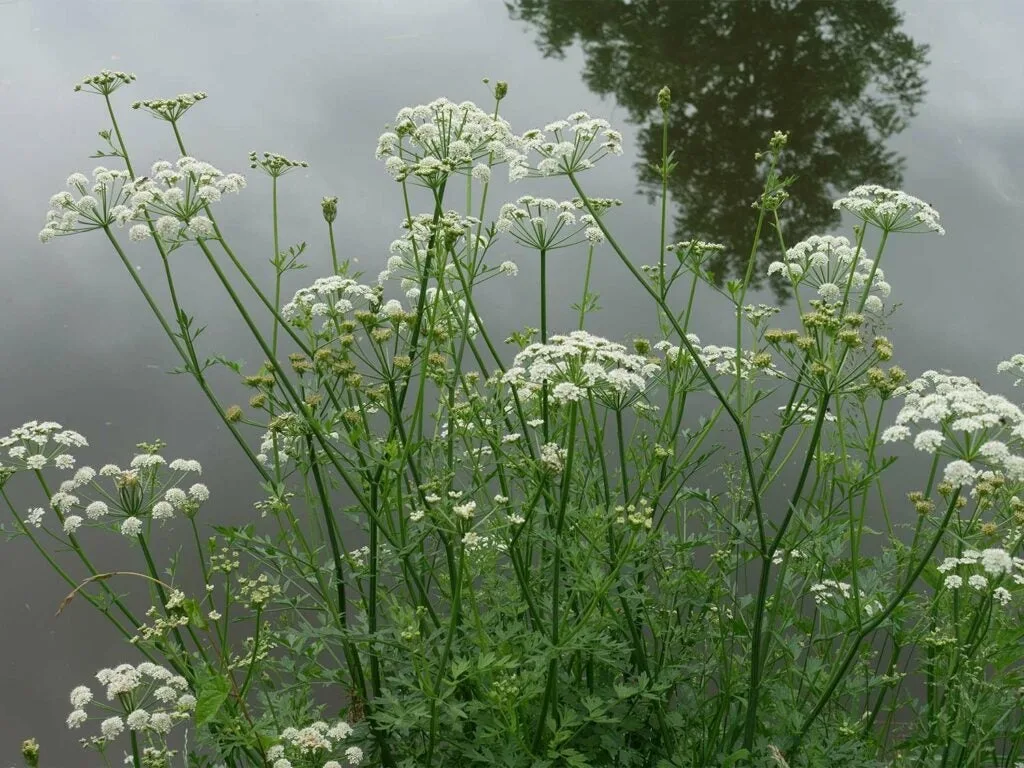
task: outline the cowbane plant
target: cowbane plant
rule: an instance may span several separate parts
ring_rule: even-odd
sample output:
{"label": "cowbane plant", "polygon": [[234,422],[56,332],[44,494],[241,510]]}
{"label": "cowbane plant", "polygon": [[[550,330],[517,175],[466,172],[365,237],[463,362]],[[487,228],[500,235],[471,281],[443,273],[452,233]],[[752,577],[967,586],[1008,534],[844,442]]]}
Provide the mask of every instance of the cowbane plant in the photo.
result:
{"label": "cowbane plant", "polygon": [[[383,233],[365,276],[346,253],[344,204],[330,196],[319,202],[325,229],[289,247],[281,218],[302,162],[268,150],[247,158],[271,192],[273,285],[254,280],[217,217],[221,206],[245,205],[246,179],[192,157],[185,129],[208,101],[201,92],[134,103],[169,129],[163,158],[134,158],[115,98],[134,76],[103,71],[78,87],[102,100],[106,166],[78,176],[52,198],[40,239],[89,233],[106,239],[216,419],[232,437],[259,499],[245,525],[223,524],[224,485],[156,440],[114,463],[91,455],[87,437],[53,422],[32,420],[0,437],[0,490],[13,537],[27,543],[67,586],[58,610],[87,605],[105,615],[128,660],[73,691],[67,725],[110,759],[134,766],[473,768],[705,768],[709,766],[1018,766],[1024,764],[1024,673],[1020,661],[1024,571],[1024,414],[1015,400],[962,375],[901,369],[888,330],[896,311],[882,259],[912,258],[895,235],[941,236],[940,214],[918,197],[868,184],[837,200],[853,229],[788,243],[785,134],[775,133],[756,159],[765,187],[751,203],[751,258],[743,277],[719,286],[706,266],[725,246],[694,238],[667,242],[667,177],[676,167],[666,137],[657,263],[643,264],[614,233],[626,207],[586,193],[584,172],[623,153],[623,137],[605,121],[580,112],[520,134],[499,114],[509,86],[496,82],[487,105],[441,99],[401,109],[375,150],[395,186],[395,230]],[[202,345],[193,301],[175,282],[184,269],[206,269],[263,354],[249,367]],[[592,322],[603,301],[590,281],[595,258],[611,263],[646,296],[642,325],[598,335]],[[555,325],[548,310],[547,258],[579,264],[570,326]],[[793,289],[791,309],[756,303],[747,291],[761,268]],[[519,293],[504,335],[495,335],[490,296],[513,285]],[[701,307],[723,302],[734,319],[726,336],[714,339]],[[1024,376],[1024,355],[1012,352],[997,369],[1009,392]],[[28,739],[22,751],[30,765],[46,765],[45,745]],[[668,130],[671,92],[651,94]],[[531,261],[539,266],[536,291],[516,276]],[[212,367],[237,376],[237,387],[213,386]],[[297,287],[287,283],[301,266],[318,271]],[[116,556],[94,546],[105,535],[120,543]],[[778,249],[767,267],[754,261],[762,247]],[[147,252],[162,269],[134,269]],[[185,550],[167,552],[176,528]],[[505,178],[523,189],[504,197]]]}

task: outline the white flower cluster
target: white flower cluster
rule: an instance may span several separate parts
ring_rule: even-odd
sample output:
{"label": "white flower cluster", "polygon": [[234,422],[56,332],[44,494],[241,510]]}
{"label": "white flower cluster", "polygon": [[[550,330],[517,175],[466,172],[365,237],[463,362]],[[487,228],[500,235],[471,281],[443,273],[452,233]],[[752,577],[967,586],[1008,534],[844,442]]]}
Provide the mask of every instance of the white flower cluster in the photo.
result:
{"label": "white flower cluster", "polygon": [[100,735],[82,741],[87,746],[101,746],[119,736],[126,729],[162,741],[175,725],[189,718],[196,705],[196,697],[190,693],[186,679],[161,666],[148,662],[137,665],[123,664],[116,667],[101,669],[95,677],[105,689],[107,700],[116,704],[108,705],[95,700],[92,690],[87,686],[78,686],[71,691],[69,699],[73,709],[65,721],[70,729],[79,729],[90,717],[86,707],[92,706],[108,713],[117,713],[103,719],[100,725]]}
{"label": "white flower cluster", "polygon": [[856,187],[845,196],[836,201],[833,206],[835,210],[846,210],[867,223],[871,223],[888,232],[935,232],[943,236],[946,232],[939,222],[940,216],[937,210],[920,199],[900,191],[887,188],[879,185],[870,184]]}
{"label": "white flower cluster", "polygon": [[323,317],[326,324],[342,319],[357,308],[368,308],[376,306],[380,301],[379,291],[371,286],[360,283],[353,279],[335,275],[316,279],[312,285],[298,290],[294,295],[292,300],[283,306],[281,312],[283,318],[298,325],[308,325],[313,317]]}
{"label": "white flower cluster", "polygon": [[1004,373],[1010,372],[1017,377],[1014,382],[1013,386],[1019,387],[1024,379],[1024,354],[1019,353],[1014,355],[1010,359],[1000,362],[997,366],[997,373]]}
{"label": "white flower cluster", "polygon": [[507,203],[501,207],[496,223],[497,231],[510,234],[521,245],[539,250],[551,250],[568,247],[584,242],[595,245],[604,241],[604,234],[590,213],[578,217],[576,212],[582,205],[581,201],[559,201],[549,198],[538,198],[528,195],[520,197],[515,203]]}
{"label": "white flower cluster", "polygon": [[152,165],[152,176],[133,179],[127,171],[112,170],[101,166],[94,169],[92,185],[83,173],[72,174],[67,180],[67,186],[78,193],[79,198],[67,191],[57,193],[51,197],[45,225],[39,234],[40,241],[47,242],[57,236],[68,235],[116,225],[122,227],[133,221],[146,222],[132,225],[129,237],[136,242],[151,237],[151,224],[161,238],[172,243],[187,238],[205,238],[215,236],[212,221],[199,213],[208,204],[220,200],[223,194],[240,191],[246,184],[245,178],[237,173],[225,174],[209,164],[184,155],[174,165],[164,160]]}
{"label": "white flower cluster", "polygon": [[[812,424],[816,422],[818,417],[818,409],[807,403],[796,403],[791,411],[785,406],[781,406],[777,409],[780,413],[780,417],[785,418],[788,410],[791,421],[800,421],[805,424]],[[827,409],[824,418],[824,422],[836,422],[836,417]]]}
{"label": "white flower cluster", "polygon": [[[152,176],[136,179],[131,186],[130,204],[138,211],[132,218],[155,218],[153,227],[161,239],[171,243],[190,238],[215,238],[213,223],[201,213],[209,204],[219,201],[224,194],[237,193],[246,186],[245,176],[235,173],[225,174],[210,164],[185,155],[173,164],[167,161],[157,161],[151,168]],[[136,224],[130,231],[131,240],[144,240],[151,235],[150,224]]]}
{"label": "white flower cluster", "polygon": [[915,448],[929,453],[946,455],[954,459],[946,466],[944,479],[955,485],[971,485],[982,470],[971,465],[979,462],[992,469],[1001,470],[1014,481],[1024,481],[1024,458],[1014,452],[1006,441],[1017,443],[1024,438],[1024,412],[1003,396],[987,393],[970,378],[950,375],[930,370],[896,392],[904,396],[904,404],[896,417],[894,425],[882,431],[881,442],[892,442],[910,438],[913,434]]}
{"label": "white flower cluster", "polygon": [[516,388],[522,397],[535,396],[547,384],[551,402],[560,403],[574,402],[592,395],[617,407],[621,406],[633,396],[643,393],[649,382],[660,370],[658,364],[642,356],[629,353],[625,346],[591,334],[585,331],[575,331],[567,335],[551,336],[546,344],[532,343],[517,354],[512,365],[501,377],[500,381]]}
{"label": "white flower cluster", "polygon": [[[201,464],[193,459],[174,459],[169,463],[157,453],[143,453],[135,456],[126,470],[112,464],[106,464],[98,472],[88,465],[77,469],[72,478],[62,482],[50,499],[50,506],[58,515],[64,532],[70,536],[86,523],[106,526],[117,524],[122,535],[134,538],[143,531],[145,518],[161,521],[173,518],[177,512],[191,517],[210,496],[207,485],[193,482],[187,491],[178,486],[187,483],[188,476],[201,474]],[[32,508],[23,522],[38,528],[42,527],[45,511],[41,508]],[[112,481],[113,489],[104,488],[103,481]],[[81,489],[86,489],[95,498],[91,501]],[[73,432],[83,443],[85,439]]]}
{"label": "white flower cluster", "polygon": [[[810,591],[816,604],[820,605],[833,604],[851,599],[853,594],[851,585],[845,582],[830,579],[826,579],[821,582],[815,584],[810,587]],[[868,601],[864,592],[860,590],[858,594],[862,604],[862,609],[868,617],[883,609],[881,604],[878,600]]]}
{"label": "white flower cluster", "polygon": [[[584,111],[576,111],[566,118],[546,125],[543,130],[533,129],[524,133],[520,139],[524,153],[510,159],[510,181],[532,175],[547,176],[574,173],[591,168],[606,155],[623,155],[621,132],[611,128],[607,120],[592,117]],[[534,152],[541,157],[535,167],[531,166],[529,152]]]}
{"label": "white flower cluster", "polygon": [[[341,768],[341,763],[333,757],[333,753],[353,734],[353,729],[346,721],[339,721],[332,725],[322,721],[316,721],[308,726],[301,728],[290,727],[283,730],[279,738],[279,742],[267,750],[267,758],[272,768],[292,768],[297,763],[303,766],[321,765],[321,759],[323,768]],[[356,746],[350,746],[344,750],[344,758],[350,765],[357,766],[363,761],[364,755],[362,749]]]}
{"label": "white flower cluster", "polygon": [[[446,248],[458,258],[463,257],[465,262],[469,262],[477,249],[486,249],[488,242],[484,234],[477,239],[475,231],[481,223],[479,219],[462,215],[455,211],[449,211],[436,218],[431,214],[419,214],[403,221],[401,226],[408,231],[390,244],[390,255],[385,269],[378,275],[378,284],[382,285],[386,280],[398,277],[402,279],[402,289],[408,291],[418,287],[426,265],[428,252],[432,244],[439,238],[444,242]],[[435,258],[432,262],[434,276],[441,266]]]}
{"label": "white flower cluster", "polygon": [[138,208],[130,204],[132,189],[131,175],[127,171],[111,170],[99,165],[93,171],[93,180],[92,184],[83,173],[75,173],[67,178],[67,187],[77,193],[77,197],[69,191],[58,192],[50,198],[50,208],[47,212],[45,225],[39,234],[40,241],[46,243],[58,236],[64,236],[85,232],[115,224],[121,226],[138,217]]}
{"label": "white flower cluster", "polygon": [[75,448],[88,446],[87,438],[72,430],[65,430],[60,423],[52,421],[41,422],[33,420],[13,429],[5,436],[0,438],[0,451],[6,451],[6,457],[0,456],[0,477],[4,477],[18,471],[36,471],[51,466],[63,470],[69,470],[74,468],[77,459],[68,451]]}
{"label": "white flower cluster", "polygon": [[428,104],[403,108],[397,114],[393,130],[379,136],[376,152],[377,159],[384,160],[387,171],[399,182],[412,177],[418,178],[428,185],[438,184],[451,173],[468,173],[481,182],[489,181],[491,166],[520,155],[521,142],[504,119],[490,114],[471,102],[453,103],[442,97]]}
{"label": "white flower cluster", "polygon": [[889,296],[892,287],[884,280],[884,272],[879,268],[871,275],[874,262],[866,256],[863,248],[858,251],[847,238],[839,236],[820,236],[814,235],[787,250],[785,261],[776,261],[769,264],[768,275],[782,275],[795,285],[808,285],[815,289],[821,299],[830,303],[840,302],[849,283],[852,297],[861,295],[870,276],[872,294],[867,297],[864,307],[866,311],[877,313],[883,309],[882,299]]}
{"label": "white flower cluster", "polygon": [[[689,333],[687,339],[697,351],[700,360],[709,371],[715,374],[735,376],[737,371],[737,357],[735,348],[730,346],[708,345],[702,346],[697,334]],[[753,379],[759,374],[774,378],[782,375],[781,371],[768,359],[763,359],[753,350],[744,350],[739,361],[740,377],[745,380]],[[654,344],[654,348],[664,354],[667,362],[672,365],[695,366],[688,349],[673,344],[665,339]]]}
{"label": "white flower cluster", "polygon": [[[978,591],[988,591],[992,582],[998,582],[1008,575],[1011,584],[1024,585],[1024,559],[1012,557],[1004,548],[989,548],[980,551],[971,549],[966,549],[960,557],[946,557],[936,570],[945,575],[944,585],[947,589],[954,590],[961,588],[965,580],[969,587]],[[996,586],[991,592],[993,599],[1005,606],[1013,599],[1011,593],[1005,586]]]}

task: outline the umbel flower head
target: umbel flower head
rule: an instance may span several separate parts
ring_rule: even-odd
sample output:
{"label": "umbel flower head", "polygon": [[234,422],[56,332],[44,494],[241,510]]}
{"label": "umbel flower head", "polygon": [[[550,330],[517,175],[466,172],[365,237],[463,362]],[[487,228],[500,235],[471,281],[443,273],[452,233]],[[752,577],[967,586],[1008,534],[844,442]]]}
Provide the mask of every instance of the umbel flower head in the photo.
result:
{"label": "umbel flower head", "polygon": [[[576,111],[566,118],[546,125],[543,130],[533,129],[524,133],[521,138],[522,152],[510,159],[510,180],[531,176],[550,176],[574,173],[591,168],[606,155],[619,155],[623,154],[621,133],[611,128],[607,120],[592,117],[584,111]],[[530,152],[538,154],[540,158],[535,167],[530,164]]]}
{"label": "umbel flower head", "polygon": [[[122,734],[126,728],[145,744],[162,745],[175,725],[189,718],[196,705],[196,697],[190,692],[186,679],[157,664],[145,662],[138,665],[123,664],[110,668],[100,669],[95,678],[105,689],[105,702],[95,697],[90,687],[81,684],[71,691],[69,698],[72,710],[65,721],[70,729],[77,730],[90,720],[106,716],[99,724],[99,734],[82,740],[83,746],[102,748]],[[91,717],[89,709],[97,710]]]}
{"label": "umbel flower head", "polygon": [[870,184],[856,187],[845,196],[836,201],[833,206],[835,210],[846,210],[867,223],[873,224],[886,232],[935,232],[943,236],[946,232],[939,222],[940,216],[937,210],[920,199],[898,190],[894,190],[878,185]]}
{"label": "umbel flower head", "polygon": [[1002,472],[1015,482],[1024,481],[1024,457],[1018,454],[1024,437],[1024,412],[1003,396],[987,393],[970,378],[951,375],[928,370],[896,394],[904,394],[904,405],[896,417],[895,424],[882,433],[881,442],[890,442],[913,438],[915,448],[933,454],[943,455],[952,459],[945,469],[945,480],[955,485],[970,485],[985,468]]}
{"label": "umbel flower head", "polygon": [[70,191],[61,191],[50,197],[50,209],[46,214],[46,224],[39,234],[40,242],[47,243],[55,237],[81,233],[116,224],[121,227],[141,214],[140,208],[129,201],[133,190],[131,176],[127,171],[111,170],[99,165],[93,171],[93,180],[92,184],[83,173],[75,173],[68,177],[66,184]]}
{"label": "umbel flower head", "polygon": [[832,303],[840,301],[848,282],[854,294],[860,296],[870,277],[872,294],[868,296],[864,306],[867,311],[878,313],[883,307],[882,299],[890,295],[891,287],[884,279],[884,272],[875,266],[862,248],[858,251],[847,238],[839,236],[819,236],[815,235],[795,245],[786,252],[785,261],[776,261],[769,264],[768,275],[782,275],[795,285],[807,285],[815,289],[821,300]]}
{"label": "umbel flower head", "polygon": [[250,151],[249,156],[250,168],[260,170],[273,178],[278,178],[297,168],[307,168],[309,164],[305,161],[295,161],[277,153],[264,152],[261,157],[254,151]]}
{"label": "umbel flower head", "polygon": [[377,160],[384,160],[387,171],[399,182],[413,177],[428,186],[437,185],[452,173],[471,174],[482,183],[489,180],[491,166],[519,156],[522,145],[505,120],[490,114],[469,101],[456,104],[442,97],[428,104],[403,108],[397,113],[393,130],[379,136],[376,154]]}
{"label": "umbel flower head", "polygon": [[[697,353],[699,360],[710,373],[720,375],[737,376],[737,355],[735,347],[710,344],[702,347],[700,338],[696,334],[688,333],[687,340]],[[782,373],[773,363],[770,356],[746,348],[739,357],[739,374],[741,379],[751,380],[760,375],[772,378],[782,377]],[[665,339],[654,344],[654,349],[663,353],[668,365],[689,370],[691,375],[696,375],[698,371],[693,357],[685,346],[678,346]]]}
{"label": "umbel flower head", "polygon": [[[267,758],[273,768],[291,768],[295,765],[314,765],[321,765],[333,768],[340,768],[341,763],[331,758],[335,753],[341,750],[344,744],[352,735],[354,729],[346,721],[338,721],[333,724],[322,721],[316,721],[303,728],[288,727],[281,732],[278,742],[267,750]],[[345,749],[343,753],[345,759],[352,765],[357,765],[363,760],[363,752],[359,747],[351,746]]]}
{"label": "umbel flower head", "polygon": [[86,438],[73,430],[65,430],[58,422],[33,420],[11,430],[8,435],[0,438],[0,481],[18,471],[39,471],[46,467],[68,470],[73,469],[76,463],[76,457],[69,452],[74,448],[89,446]]}
{"label": "umbel flower head", "polygon": [[[130,187],[130,203],[137,211],[135,218],[155,219],[152,227],[163,241],[174,244],[184,240],[215,237],[215,231],[211,220],[201,213],[209,205],[220,200],[224,194],[238,192],[246,186],[245,176],[235,173],[226,174],[209,164],[184,155],[173,164],[167,161],[157,161],[151,168],[152,177],[139,177]],[[150,224],[137,224],[131,228],[130,238],[137,241],[151,237]]]}
{"label": "umbel flower head", "polygon": [[659,371],[659,365],[645,357],[629,353],[625,346],[591,334],[585,331],[575,331],[567,335],[555,335],[545,344],[535,343],[528,346],[516,355],[512,365],[501,377],[500,382],[513,386],[523,398],[534,396],[546,383],[552,403],[565,403],[578,401],[591,395],[616,407],[622,406],[645,391],[650,381]]}
{"label": "umbel flower head", "polygon": [[75,92],[84,91],[92,92],[104,96],[108,96],[119,88],[132,82],[137,78],[134,74],[104,69],[94,75],[87,76],[73,87]]}
{"label": "umbel flower head", "polygon": [[528,195],[520,197],[515,203],[506,203],[500,210],[496,225],[498,231],[510,234],[521,245],[539,250],[551,250],[568,247],[584,242],[596,244],[604,241],[604,234],[591,215],[587,214],[577,217],[576,213],[582,204],[580,200],[558,202],[550,198],[537,198]]}
{"label": "umbel flower head", "polygon": [[184,93],[169,99],[157,99],[136,101],[132,103],[132,109],[138,110],[142,109],[157,118],[172,123],[176,122],[193,106],[208,97],[205,92]]}

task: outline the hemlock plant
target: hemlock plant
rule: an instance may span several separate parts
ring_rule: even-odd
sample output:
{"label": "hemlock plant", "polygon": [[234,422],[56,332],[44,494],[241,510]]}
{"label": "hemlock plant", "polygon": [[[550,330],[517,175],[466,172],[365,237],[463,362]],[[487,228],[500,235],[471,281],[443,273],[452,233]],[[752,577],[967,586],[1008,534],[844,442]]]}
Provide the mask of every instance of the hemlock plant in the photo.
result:
{"label": "hemlock plant", "polygon": [[[787,204],[786,135],[776,133],[757,157],[766,183],[751,212],[753,241],[745,276],[719,287],[705,265],[723,246],[695,239],[670,245],[663,210],[657,264],[640,264],[612,232],[620,201],[588,196],[585,171],[623,152],[621,134],[583,111],[519,134],[498,113],[508,87],[497,82],[488,108],[442,99],[400,111],[376,149],[404,210],[397,239],[381,249],[379,274],[361,276],[343,256],[345,209],[326,197],[319,245],[281,248],[279,218],[282,177],[306,163],[268,152],[248,156],[272,187],[274,286],[260,287],[231,246],[215,215],[248,181],[189,155],[180,122],[205,93],[134,103],[170,127],[176,156],[143,170],[131,158],[111,97],[134,76],[104,71],[75,87],[101,96],[113,124],[101,133],[114,167],[73,174],[50,202],[42,241],[93,230],[107,240],[263,490],[252,525],[218,526],[216,480],[203,485],[197,460],[164,458],[164,443],[142,443],[122,465],[78,466],[86,438],[53,422],[28,422],[0,438],[0,492],[16,530],[69,585],[68,601],[85,600],[108,618],[130,660],[71,690],[67,725],[106,760],[135,766],[441,767],[965,766],[1024,764],[1020,654],[1024,518],[1024,411],[969,378],[926,370],[913,378],[891,362],[896,350],[883,333],[893,313],[881,261],[893,234],[943,232],[936,209],[913,196],[874,185],[859,186],[834,204],[856,221],[852,238],[823,234],[789,246],[780,210]],[[175,282],[182,248],[204,260],[267,359],[256,369],[200,352],[199,328]],[[585,328],[599,306],[591,281],[594,258],[616,260],[648,299],[657,338],[603,339]],[[520,279],[513,249],[537,265],[537,289],[521,287],[520,328],[502,341],[489,331],[485,283]],[[766,272],[790,281],[798,314],[785,326],[778,307],[745,303],[759,247],[769,231],[779,250]],[[550,327],[548,265],[554,251],[582,258],[575,327]],[[928,469],[905,499],[889,490],[896,441],[907,441],[930,458]],[[735,332],[720,345],[703,341],[697,289],[734,308]],[[498,171],[526,189],[539,176],[564,182],[564,200],[522,194],[504,205],[493,200]],[[128,538],[139,556],[134,564],[99,563],[90,552],[91,528]],[[195,544],[191,557],[160,563],[160,530],[181,525]],[[251,392],[247,405],[231,404],[213,389],[207,373],[220,364]],[[153,285],[133,267],[128,248],[151,248],[163,269]],[[286,298],[282,278],[308,261],[325,274]],[[7,493],[13,483],[39,486],[39,505],[22,509]],[[153,606],[140,616],[121,596],[128,587],[147,593]],[[1016,354],[999,367],[1021,380],[1024,358]],[[22,749],[29,765],[46,765],[36,741]],[[660,172],[666,180],[676,163],[665,140]],[[671,93],[657,93],[667,138]]]}

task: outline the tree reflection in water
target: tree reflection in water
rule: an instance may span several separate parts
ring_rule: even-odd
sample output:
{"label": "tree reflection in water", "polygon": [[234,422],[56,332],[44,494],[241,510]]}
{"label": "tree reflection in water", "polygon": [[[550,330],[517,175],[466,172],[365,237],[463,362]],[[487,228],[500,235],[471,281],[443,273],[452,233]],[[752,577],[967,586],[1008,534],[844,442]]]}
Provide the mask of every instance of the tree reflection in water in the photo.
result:
{"label": "tree reflection in water", "polygon": [[[653,197],[660,190],[661,118],[654,96],[664,84],[672,90],[669,143],[678,164],[670,183],[676,239],[700,238],[725,243],[727,249],[709,267],[719,281],[743,273],[748,260],[756,213],[750,206],[762,189],[764,168],[752,160],[776,129],[790,133],[781,173],[798,177],[789,190],[793,198],[782,208],[784,235],[789,245],[812,234],[828,232],[840,219],[831,204],[837,193],[867,182],[900,187],[904,160],[885,146],[885,140],[904,129],[924,94],[927,46],[918,44],[900,30],[902,19],[894,0],[518,0],[506,3],[513,18],[531,23],[538,30],[537,43],[545,56],[559,57],[577,41],[585,53],[584,81],[595,93],[614,96],[638,126],[640,188]],[[778,238],[764,237],[758,258],[764,262],[778,257]],[[785,298],[785,286],[772,282],[777,296]],[[765,269],[757,269],[754,278],[763,281]]]}

